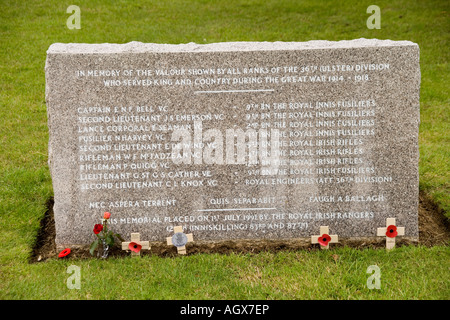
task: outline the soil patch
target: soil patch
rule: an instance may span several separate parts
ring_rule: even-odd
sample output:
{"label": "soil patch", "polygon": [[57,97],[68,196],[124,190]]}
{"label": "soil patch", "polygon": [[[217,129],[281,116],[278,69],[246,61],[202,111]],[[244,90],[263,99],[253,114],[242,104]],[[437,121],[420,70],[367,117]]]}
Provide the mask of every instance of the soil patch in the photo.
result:
{"label": "soil patch", "polygon": [[[450,238],[450,223],[449,219],[445,217],[444,212],[427,196],[422,192],[420,192],[419,201],[419,242],[405,238],[400,238],[397,242],[398,246],[407,245],[422,245],[430,247],[437,245],[448,245]],[[314,250],[318,249],[312,246],[309,240],[303,239],[285,241],[273,240],[269,241],[265,240],[257,241],[253,240],[231,241],[220,241],[216,242],[204,241],[196,241],[192,244],[187,244],[188,254],[203,253],[215,253],[228,254],[232,252],[241,253],[255,253],[263,251],[297,250],[297,249]],[[40,229],[30,259],[30,263],[40,262],[50,258],[56,258],[59,252],[56,247],[55,240],[55,227],[53,209],[54,200],[50,199],[47,203],[47,211],[40,224]],[[384,248],[385,244],[384,240],[381,236],[379,239],[368,238],[365,240],[356,240],[340,238],[339,243],[333,246],[346,246],[358,248]],[[177,256],[176,247],[172,247],[160,242],[151,242],[151,250],[142,253],[143,255],[152,254],[163,256]],[[71,248],[70,259],[86,258],[91,258],[87,247],[81,247],[79,248]],[[118,246],[111,250],[110,256],[114,257],[129,256],[130,254],[124,251]]]}

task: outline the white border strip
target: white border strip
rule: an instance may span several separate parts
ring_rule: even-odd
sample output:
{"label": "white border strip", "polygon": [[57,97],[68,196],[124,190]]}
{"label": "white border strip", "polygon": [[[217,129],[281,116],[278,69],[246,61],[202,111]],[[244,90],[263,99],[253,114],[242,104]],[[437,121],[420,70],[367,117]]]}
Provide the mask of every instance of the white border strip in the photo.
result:
{"label": "white border strip", "polygon": [[226,208],[224,209],[203,209],[197,210],[198,212],[213,211],[239,211],[250,210],[254,211],[261,210],[275,210],[278,208],[232,208],[226,209]]}
{"label": "white border strip", "polygon": [[231,93],[248,92],[271,92],[276,91],[273,89],[261,89],[257,90],[229,90],[211,91],[197,91],[193,92],[196,94],[203,93]]}

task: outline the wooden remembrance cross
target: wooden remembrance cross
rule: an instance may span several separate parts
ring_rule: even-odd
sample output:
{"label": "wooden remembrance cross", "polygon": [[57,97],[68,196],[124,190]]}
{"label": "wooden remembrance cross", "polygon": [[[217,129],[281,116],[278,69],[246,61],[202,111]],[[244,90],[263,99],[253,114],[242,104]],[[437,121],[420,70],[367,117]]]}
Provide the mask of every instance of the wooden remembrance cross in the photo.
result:
{"label": "wooden remembrance cross", "polygon": [[[329,243],[338,243],[338,235],[329,235],[329,227],[327,226],[321,226],[320,229],[320,235],[315,235],[311,236],[311,244],[315,244],[319,243],[321,249],[329,249]],[[328,237],[322,241],[321,240],[320,238],[324,236],[324,235]],[[324,242],[326,242],[326,245],[324,245]]]}
{"label": "wooden remembrance cross", "polygon": [[386,227],[378,228],[377,229],[377,236],[385,236],[386,238],[386,249],[389,250],[395,247],[395,239],[397,235],[402,237],[405,233],[405,228],[403,227],[397,227],[396,224],[396,219],[394,218],[387,218],[386,221]]}
{"label": "wooden remembrance cross", "polygon": [[[138,233],[131,233],[131,241],[129,242],[122,242],[122,250],[132,251],[131,254],[133,256],[140,256],[140,251],[143,250],[149,250],[150,248],[149,241],[140,241],[140,234]],[[137,252],[130,250],[129,246],[131,243],[135,243],[141,246],[141,250],[140,250]]]}
{"label": "wooden remembrance cross", "polygon": [[178,226],[174,227],[174,234],[172,237],[168,237],[166,238],[168,246],[169,245],[173,245],[177,247],[177,250],[178,254],[186,254],[186,249],[185,244],[189,242],[193,242],[193,237],[192,233],[190,234],[185,234],[184,235],[182,226]]}

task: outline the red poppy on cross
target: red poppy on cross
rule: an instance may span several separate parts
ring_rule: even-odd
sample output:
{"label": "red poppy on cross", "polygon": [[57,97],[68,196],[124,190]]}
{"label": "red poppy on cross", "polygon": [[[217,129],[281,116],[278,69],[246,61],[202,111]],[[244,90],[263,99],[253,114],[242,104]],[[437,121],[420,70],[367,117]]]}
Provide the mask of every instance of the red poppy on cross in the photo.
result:
{"label": "red poppy on cross", "polygon": [[311,244],[315,244],[319,243],[321,249],[329,249],[329,243],[338,243],[338,236],[336,235],[329,235],[329,227],[327,226],[321,226],[320,229],[320,235],[315,235],[311,236]]}
{"label": "red poppy on cross", "polygon": [[396,219],[394,218],[387,218],[386,221],[386,227],[378,228],[377,229],[377,236],[385,236],[386,238],[386,249],[390,250],[391,249],[395,247],[395,239],[397,236],[401,236],[405,235],[405,228],[403,227],[397,227],[396,224]]}
{"label": "red poppy on cross", "polygon": [[140,234],[138,233],[131,233],[131,241],[129,242],[122,242],[122,250],[131,251],[131,256],[140,256],[141,249],[149,250],[150,248],[149,241],[140,241]]}

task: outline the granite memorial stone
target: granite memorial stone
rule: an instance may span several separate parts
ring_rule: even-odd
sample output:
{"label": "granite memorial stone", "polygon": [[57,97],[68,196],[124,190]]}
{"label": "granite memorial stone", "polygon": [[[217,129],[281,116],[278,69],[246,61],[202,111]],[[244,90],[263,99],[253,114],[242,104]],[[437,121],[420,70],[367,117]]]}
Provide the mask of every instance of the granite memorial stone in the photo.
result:
{"label": "granite memorial stone", "polygon": [[384,225],[387,218],[396,218],[397,223],[405,227],[405,237],[418,239],[418,142],[420,74],[418,45],[408,41],[373,40],[361,39],[348,41],[274,42],[255,42],[177,45],[133,43],[123,44],[53,44],[48,48],[46,66],[46,96],[49,131],[49,164],[53,182],[57,246],[84,245],[93,241],[92,227],[104,211],[111,212],[110,226],[125,238],[137,231],[151,241],[162,241],[173,234],[173,226],[181,225],[198,240],[261,240],[309,238],[322,226],[327,226],[342,238],[377,238],[377,227]]}

